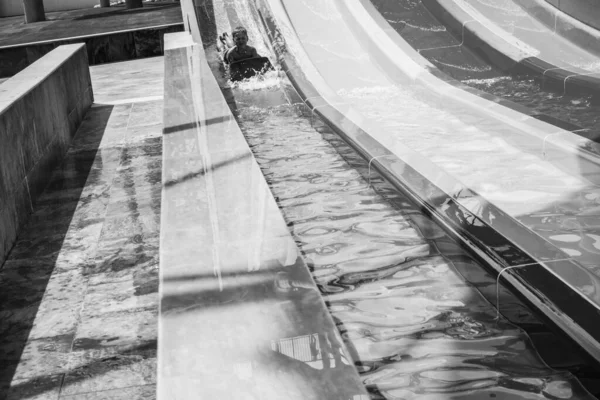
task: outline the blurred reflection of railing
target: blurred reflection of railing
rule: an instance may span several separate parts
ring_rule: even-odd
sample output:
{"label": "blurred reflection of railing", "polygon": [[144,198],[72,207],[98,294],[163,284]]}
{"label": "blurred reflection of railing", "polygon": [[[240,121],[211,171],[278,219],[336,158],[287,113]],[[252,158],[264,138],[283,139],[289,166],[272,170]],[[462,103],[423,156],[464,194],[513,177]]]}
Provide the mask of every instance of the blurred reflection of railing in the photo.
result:
{"label": "blurred reflection of railing", "polygon": [[308,363],[321,360],[322,355],[318,340],[318,336],[315,332],[314,334],[301,336],[290,338],[284,338],[272,342],[271,346],[273,350],[292,358]]}

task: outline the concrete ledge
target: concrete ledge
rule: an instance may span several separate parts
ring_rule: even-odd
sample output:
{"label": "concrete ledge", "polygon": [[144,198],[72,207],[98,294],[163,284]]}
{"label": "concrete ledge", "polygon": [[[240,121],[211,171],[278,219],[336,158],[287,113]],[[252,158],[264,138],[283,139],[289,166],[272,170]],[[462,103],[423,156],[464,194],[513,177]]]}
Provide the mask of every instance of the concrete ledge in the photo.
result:
{"label": "concrete ledge", "polygon": [[126,29],[110,33],[92,34],[56,40],[50,40],[12,45],[0,46],[0,77],[8,77],[17,73],[41,57],[59,46],[80,42],[84,43],[86,47],[89,65],[95,65],[110,62],[114,62],[163,55],[163,38],[164,34],[183,30],[183,23],[173,23],[171,24],[133,29]]}
{"label": "concrete ledge", "polygon": [[[46,13],[58,11],[69,10],[81,8],[90,8],[100,3],[98,0],[46,0],[44,3],[44,9]],[[0,17],[18,16],[23,15],[23,6],[22,1],[16,0],[4,0],[0,6]]]}
{"label": "concrete ledge", "polygon": [[[372,124],[329,89],[305,52],[295,33],[287,12],[279,0],[260,0],[259,6],[263,21],[285,72],[304,101],[346,141],[379,170],[385,178],[410,197],[428,214],[474,254],[498,273],[505,270],[502,276],[524,299],[543,314],[548,320],[573,337],[578,344],[596,359],[600,359],[600,326],[593,321],[599,310],[599,298],[589,298],[576,288],[583,284],[598,288],[598,279],[559,249],[477,194],[440,168],[411,149],[396,142],[392,151],[377,139],[380,128]],[[361,20],[361,26],[385,46],[386,36]],[[418,76],[418,62],[405,57],[404,64],[408,70],[407,75]],[[359,37],[365,34],[359,30]]]}
{"label": "concrete ledge", "polygon": [[194,44],[187,33],[167,35],[165,58],[165,92],[160,260],[160,298],[158,374],[158,399],[195,399],[199,397],[213,399],[364,399],[368,398],[351,360],[260,170],[226,102],[206,60],[202,45]]}
{"label": "concrete ledge", "polygon": [[60,162],[80,124],[87,110],[93,102],[93,95],[85,47],[82,43],[60,47],[45,56],[12,78],[0,84],[0,225],[0,266],[14,243],[18,230],[27,220],[37,196],[43,191],[54,168]]}
{"label": "concrete ledge", "polygon": [[[504,71],[515,74],[527,73],[532,74],[541,78],[546,89],[572,95],[600,95],[600,72],[583,69],[575,65],[577,57],[571,54],[581,54],[581,49],[565,40],[560,43],[554,40],[556,53],[563,54],[559,62],[555,54],[551,55],[547,52],[539,50],[534,42],[519,39],[509,32],[496,25],[490,17],[473,8],[468,3],[451,0],[422,0],[423,3],[436,18],[445,25],[465,45],[472,49],[491,64]],[[554,37],[554,30],[547,30],[547,38]],[[524,21],[525,26],[535,25],[533,21]],[[594,61],[589,53],[588,61]],[[517,2],[526,0],[513,0]]]}

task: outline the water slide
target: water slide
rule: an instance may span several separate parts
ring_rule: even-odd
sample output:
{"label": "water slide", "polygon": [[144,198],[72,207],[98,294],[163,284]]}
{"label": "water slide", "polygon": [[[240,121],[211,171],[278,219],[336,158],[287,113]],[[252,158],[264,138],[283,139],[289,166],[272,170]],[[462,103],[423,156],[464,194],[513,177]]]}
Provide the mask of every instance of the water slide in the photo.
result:
{"label": "water slide", "polygon": [[[205,49],[207,60],[282,209],[291,202],[301,202],[311,217],[335,196],[331,188],[308,186],[286,194],[288,183],[320,180],[313,162],[327,173],[331,154],[347,154],[347,150],[324,151],[317,154],[302,140],[292,149],[290,137],[308,138],[313,130],[284,112],[287,108],[278,86],[249,91],[227,84],[213,47],[216,37],[209,36],[240,24],[248,27],[252,41],[263,55],[275,56],[300,97],[306,102],[317,121],[322,120],[368,161],[368,169],[375,168],[456,238],[481,262],[492,267],[527,299],[585,347],[591,340],[584,322],[595,302],[572,285],[593,282],[594,277],[583,266],[562,275],[581,280],[567,282],[548,267],[572,261],[568,255],[501,207],[469,187],[479,184],[468,163],[479,168],[479,180],[497,185],[496,191],[531,198],[541,189],[530,175],[546,168],[549,176],[565,179],[573,165],[594,166],[594,152],[580,150],[580,138],[476,96],[470,96],[445,79],[395,35],[367,2],[309,1],[198,1],[190,18],[199,20],[201,34],[188,18],[186,28]],[[465,252],[439,239],[432,226],[412,222],[416,236],[404,231],[385,232],[401,216],[385,209],[389,225],[380,221],[372,227],[381,237],[378,248],[362,242],[346,262],[310,250],[309,258],[331,266],[313,264],[313,280],[328,287],[320,289],[372,398],[480,398],[484,396],[507,398],[591,398],[571,375],[547,368],[523,331],[499,315],[491,304],[497,304],[504,315],[507,306],[488,295],[498,287],[492,279],[482,285],[461,277],[479,273],[476,264],[444,266],[443,258]],[[347,235],[360,231],[358,209],[379,202],[354,202],[347,188],[329,212],[328,224],[310,232],[336,232],[345,220],[338,217],[340,204],[348,203],[354,224],[333,244],[348,254]],[[510,186],[497,171],[500,158],[515,186],[514,160],[521,162],[531,194]],[[221,358],[216,350],[185,359],[185,366]],[[306,222],[290,219],[297,243],[311,241],[299,232]],[[337,276],[327,270],[338,268],[340,283],[353,281],[352,288],[326,283]],[[218,129],[211,118],[199,120],[201,138],[204,129]],[[199,385],[207,371],[184,370]],[[388,262],[380,265],[369,259],[382,248]],[[533,209],[539,204],[522,205],[522,199],[506,203],[514,208]],[[215,92],[203,84],[213,77],[202,77],[201,98]],[[244,340],[244,346],[253,347],[268,336]],[[245,321],[232,319],[228,326],[233,332]],[[308,190],[324,195],[311,204]],[[498,147],[500,155],[494,159],[493,146]],[[189,56],[189,64],[196,66],[196,58]],[[477,292],[487,293],[487,303]],[[254,267],[248,276],[263,269]],[[420,211],[407,211],[414,218]],[[548,138],[545,129],[556,134]],[[316,241],[317,249],[327,245]],[[282,349],[270,349],[289,356]],[[197,317],[192,324],[203,324]]]}
{"label": "water slide", "polygon": [[475,48],[478,53],[499,69],[519,71],[539,76],[544,85],[559,92],[576,95],[582,93],[597,94],[600,89],[600,70],[598,40],[600,34],[594,29],[558,10],[543,0],[505,0],[490,2],[486,0],[423,0],[423,3],[431,13],[468,46]]}
{"label": "water slide", "polygon": [[367,0],[260,0],[257,7],[283,69],[312,110],[327,121],[374,166],[385,172],[386,177],[403,188],[451,230],[461,237],[524,296],[596,358],[600,359],[598,329],[589,319],[599,311],[600,287],[597,269],[600,256],[600,233],[598,228],[600,160],[592,143],[572,133],[464,91],[441,76],[386,23]]}

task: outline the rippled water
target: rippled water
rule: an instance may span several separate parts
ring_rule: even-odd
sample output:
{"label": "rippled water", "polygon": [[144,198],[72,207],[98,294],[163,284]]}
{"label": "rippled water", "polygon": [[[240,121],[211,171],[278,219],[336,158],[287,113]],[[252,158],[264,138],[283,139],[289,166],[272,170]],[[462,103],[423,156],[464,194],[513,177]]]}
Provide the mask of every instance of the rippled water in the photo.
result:
{"label": "rippled water", "polygon": [[[317,120],[300,116],[301,107],[283,106],[264,108],[250,106],[238,108],[240,125],[300,247],[373,399],[484,399],[592,399],[570,375],[551,370],[542,362],[525,333],[503,317],[497,320],[497,311],[482,294],[492,298],[495,291],[494,280],[438,227],[377,175],[368,173],[365,162]],[[501,310],[510,320],[533,324],[539,324],[524,307],[506,291],[501,290]]]}
{"label": "rippled water", "polygon": [[574,97],[541,90],[539,84],[533,79],[519,79],[505,76],[491,79],[471,80],[463,81],[468,85],[497,96],[510,100],[534,110],[539,113],[545,114],[576,125],[588,131],[579,131],[578,134],[596,141],[600,141],[600,106],[594,103],[592,96]]}
{"label": "rippled water", "polygon": [[[538,113],[544,114],[578,126],[584,129],[576,134],[600,142],[600,103],[591,96],[568,96],[543,90],[537,81],[529,77],[512,77],[494,69],[467,47],[460,44],[461,40],[454,38],[444,25],[434,18],[422,4],[421,0],[371,0],[373,4],[400,35],[416,49],[428,49],[419,53],[434,63],[438,68],[456,79],[485,92],[508,99],[531,109]],[[525,13],[512,2],[482,0],[480,2],[504,12],[517,13]],[[442,62],[446,56],[444,47],[449,46],[457,49],[456,56],[448,58],[453,62]],[[431,36],[430,32],[440,32]],[[415,31],[421,32],[416,36]]]}

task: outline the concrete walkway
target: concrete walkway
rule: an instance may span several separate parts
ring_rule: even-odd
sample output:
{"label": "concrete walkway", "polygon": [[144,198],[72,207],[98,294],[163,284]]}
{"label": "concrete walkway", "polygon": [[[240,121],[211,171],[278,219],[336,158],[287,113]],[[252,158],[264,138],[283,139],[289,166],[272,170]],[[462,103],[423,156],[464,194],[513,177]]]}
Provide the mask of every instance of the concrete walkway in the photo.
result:
{"label": "concrete walkway", "polygon": [[151,399],[155,397],[158,299],[158,255],[162,157],[163,57],[91,67],[91,72],[96,101],[86,116],[61,167],[54,171],[51,182],[33,209],[32,220],[21,232],[16,245],[0,273],[0,399]]}

